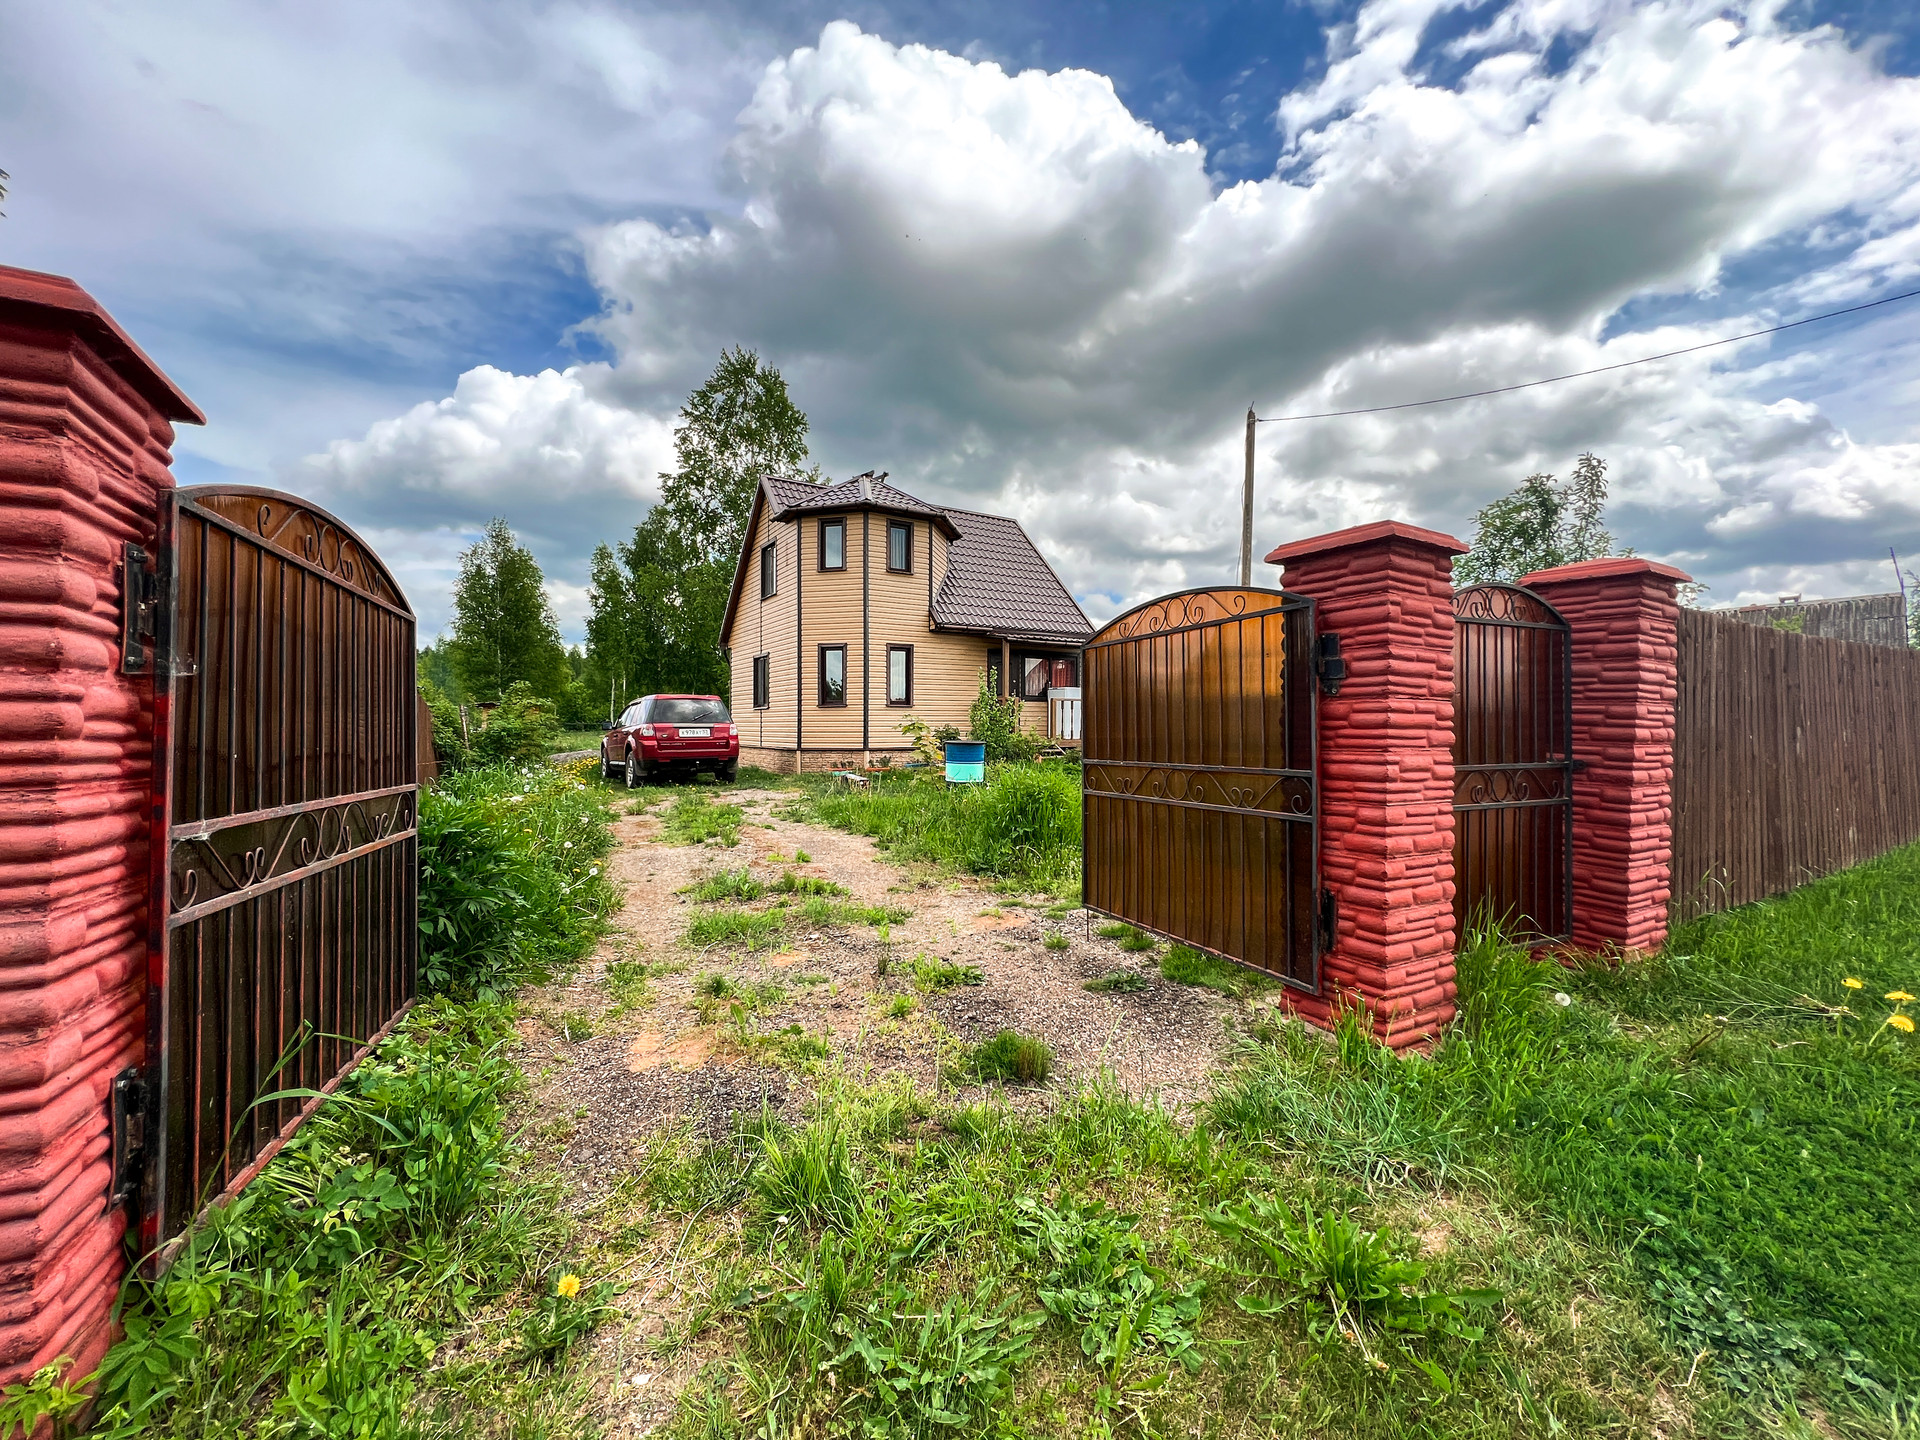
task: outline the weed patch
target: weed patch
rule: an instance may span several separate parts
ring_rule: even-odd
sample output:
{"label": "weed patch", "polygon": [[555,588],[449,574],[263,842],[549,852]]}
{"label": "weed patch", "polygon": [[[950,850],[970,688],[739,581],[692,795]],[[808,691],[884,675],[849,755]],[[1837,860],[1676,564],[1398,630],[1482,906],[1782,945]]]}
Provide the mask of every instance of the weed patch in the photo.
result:
{"label": "weed patch", "polygon": [[1144,976],[1135,971],[1120,970],[1083,983],[1083,990],[1096,993],[1118,993],[1125,994],[1138,993],[1150,988],[1151,982]]}
{"label": "weed patch", "polygon": [[1011,1030],[1003,1030],[972,1050],[961,1067],[965,1074],[983,1082],[996,1081],[1026,1085],[1044,1084],[1051,1074],[1054,1053],[1044,1042]]}
{"label": "weed patch", "polygon": [[944,991],[961,986],[976,986],[983,983],[983,973],[979,967],[950,961],[922,953],[915,956],[912,967],[914,984],[922,991],[931,993]]}
{"label": "weed patch", "polygon": [[[1174,944],[1159,958],[1159,969],[1163,978],[1182,984],[1211,989],[1236,998],[1262,993],[1275,987],[1278,982],[1249,969],[1187,946]],[[1122,949],[1130,948],[1123,942]]]}
{"label": "weed patch", "polygon": [[725,946],[751,951],[767,949],[779,942],[784,934],[785,914],[781,910],[755,911],[733,908],[719,908],[696,915],[689,924],[684,938],[687,945],[703,949]]}
{"label": "weed patch", "polygon": [[737,869],[723,870],[693,885],[687,887],[681,892],[697,903],[714,903],[730,901],[744,903],[760,899],[766,889],[744,866]]}
{"label": "weed patch", "polygon": [[739,806],[715,802],[698,788],[678,794],[665,817],[662,836],[668,843],[690,845],[714,841],[727,848],[736,847],[743,812]]}
{"label": "weed patch", "polygon": [[784,871],[772,888],[777,893],[791,895],[816,896],[843,896],[849,893],[846,887],[823,877],[803,876],[790,870]]}
{"label": "weed patch", "polygon": [[1131,953],[1145,953],[1156,949],[1157,941],[1151,934],[1130,924],[1115,922],[1097,927],[1096,934],[1102,937],[1115,940],[1121,950]]}

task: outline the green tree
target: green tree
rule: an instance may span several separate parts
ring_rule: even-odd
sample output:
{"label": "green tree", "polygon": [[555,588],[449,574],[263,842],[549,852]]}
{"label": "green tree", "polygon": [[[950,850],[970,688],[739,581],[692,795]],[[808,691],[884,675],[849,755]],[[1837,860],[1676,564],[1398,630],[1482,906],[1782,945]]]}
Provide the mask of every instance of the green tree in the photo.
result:
{"label": "green tree", "polygon": [[461,688],[455,671],[452,643],[443,637],[420,649],[417,654],[416,682],[423,690],[430,686],[436,690],[448,701],[456,705],[467,699]]}
{"label": "green tree", "polygon": [[[807,460],[807,418],[790,400],[781,374],[748,349],[725,350],[713,374],[683,405],[675,435],[677,470],[662,474],[662,497],[623,545],[597,547],[591,565],[585,682],[600,696],[611,690],[616,705],[635,695],[664,691],[727,694],[729,672],[718,646],[730,586],[757,486],[765,475],[800,473]],[[817,466],[805,476],[819,483]]]}
{"label": "green tree", "polygon": [[542,571],[529,550],[519,544],[504,518],[491,520],[482,539],[464,553],[454,595],[455,613],[451,646],[454,671],[466,696],[479,700],[497,699],[513,682],[526,682],[538,696],[557,700],[569,676],[565,652],[551,606],[546,597]]}
{"label": "green tree", "polygon": [[1515,491],[1492,502],[1477,514],[1471,551],[1455,562],[1454,574],[1457,585],[1516,580],[1533,571],[1621,553],[1603,522],[1607,496],[1606,461],[1589,453],[1580,455],[1571,478],[1562,485],[1546,472],[1529,475]]}

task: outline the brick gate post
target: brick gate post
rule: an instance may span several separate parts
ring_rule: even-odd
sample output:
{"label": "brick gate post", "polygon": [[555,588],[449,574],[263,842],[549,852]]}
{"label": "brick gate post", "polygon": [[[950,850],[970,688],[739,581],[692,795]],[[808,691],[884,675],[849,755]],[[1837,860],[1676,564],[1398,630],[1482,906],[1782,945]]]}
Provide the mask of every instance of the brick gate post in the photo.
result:
{"label": "brick gate post", "polygon": [[1453,663],[1452,558],[1467,548],[1451,536],[1389,520],[1279,546],[1265,558],[1284,567],[1284,587],[1316,600],[1318,632],[1338,634],[1348,673],[1337,695],[1321,697],[1318,717],[1322,885],[1338,898],[1337,942],[1322,959],[1320,996],[1289,995],[1292,1005],[1315,1023],[1327,1024],[1342,994],[1358,994],[1371,1006],[1380,1038],[1398,1049],[1435,1037],[1454,1011],[1453,816]]}
{"label": "brick gate post", "polygon": [[109,1210],[109,1108],[112,1077],[143,1056],[147,964],[148,834],[153,731],[151,681],[120,673],[120,550],[125,541],[154,546],[158,494],[170,485],[171,421],[204,419],[89,295],[64,278],[0,266],[0,1384],[9,1383],[66,1354],[74,1358],[68,1380],[88,1375],[107,1347],[109,1312],[124,1271],[125,1214]]}
{"label": "brick gate post", "polygon": [[1571,636],[1573,755],[1585,766],[1574,775],[1572,944],[1581,950],[1650,953],[1665,943],[1671,883],[1672,764],[1676,686],[1676,585],[1691,578],[1677,568],[1637,558],[1615,558],[1583,562],[1529,574],[1520,583],[1540,594],[1568,620]]}

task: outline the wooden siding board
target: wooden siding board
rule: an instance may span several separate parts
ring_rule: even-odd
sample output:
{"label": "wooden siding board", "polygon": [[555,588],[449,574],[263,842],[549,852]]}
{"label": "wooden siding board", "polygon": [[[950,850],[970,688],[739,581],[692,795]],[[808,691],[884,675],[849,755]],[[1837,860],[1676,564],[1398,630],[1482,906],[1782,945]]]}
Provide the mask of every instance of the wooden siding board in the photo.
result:
{"label": "wooden siding board", "polygon": [[1764,898],[1920,838],[1920,653],[1747,626],[1706,612],[1684,611],[1679,616],[1674,798],[1674,919],[1680,920]]}

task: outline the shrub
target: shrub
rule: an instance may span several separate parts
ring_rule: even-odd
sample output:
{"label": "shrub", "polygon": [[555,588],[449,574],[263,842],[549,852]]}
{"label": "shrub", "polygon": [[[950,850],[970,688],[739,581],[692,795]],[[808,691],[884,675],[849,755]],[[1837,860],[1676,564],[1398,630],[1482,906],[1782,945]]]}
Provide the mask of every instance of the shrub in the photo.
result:
{"label": "shrub", "polygon": [[608,812],[599,797],[578,778],[543,763],[528,767],[491,767],[460,772],[421,792],[419,820],[419,912],[422,986],[428,993],[495,997],[588,951],[617,899],[600,865],[613,844]]}
{"label": "shrub", "polygon": [[962,1069],[982,1082],[998,1081],[1032,1085],[1043,1084],[1050,1076],[1054,1053],[1044,1042],[1011,1030],[1002,1030],[993,1037],[975,1048],[968,1057]]}
{"label": "shrub", "polygon": [[971,738],[985,745],[987,760],[993,762],[1019,762],[1032,760],[1040,747],[1040,739],[1022,729],[1022,703],[1011,695],[1003,699],[994,693],[984,669],[980,674],[979,687],[969,711]]}
{"label": "shrub", "polygon": [[538,763],[551,753],[559,732],[559,721],[552,704],[536,695],[528,682],[517,681],[507,687],[498,706],[485,716],[478,729],[469,728],[469,764],[482,765]]}

